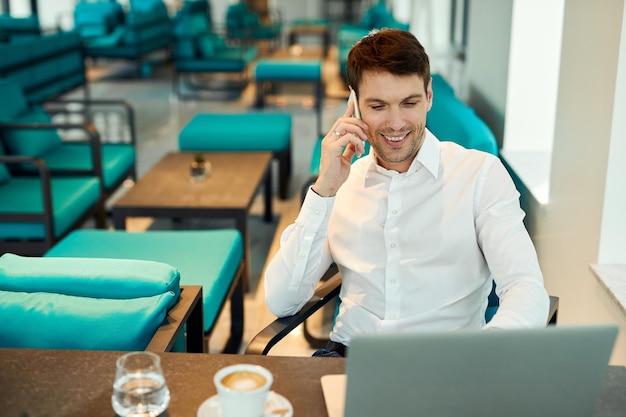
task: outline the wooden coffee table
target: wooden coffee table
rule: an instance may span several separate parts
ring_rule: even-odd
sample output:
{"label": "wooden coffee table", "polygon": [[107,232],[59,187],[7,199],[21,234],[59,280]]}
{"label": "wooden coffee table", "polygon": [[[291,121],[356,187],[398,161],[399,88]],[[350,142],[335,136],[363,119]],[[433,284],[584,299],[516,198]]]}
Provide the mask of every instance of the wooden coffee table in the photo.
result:
{"label": "wooden coffee table", "polygon": [[265,220],[272,220],[271,166],[272,153],[268,152],[227,152],[203,153],[205,160],[211,163],[211,174],[202,182],[190,182],[190,165],[196,153],[174,152],[166,155],[141,177],[131,189],[113,203],[112,210],[114,227],[121,230],[126,229],[126,217],[187,218],[217,218],[234,219],[235,228],[241,232],[244,242],[244,287],[249,281],[249,253],[248,212],[261,184],[265,183]]}

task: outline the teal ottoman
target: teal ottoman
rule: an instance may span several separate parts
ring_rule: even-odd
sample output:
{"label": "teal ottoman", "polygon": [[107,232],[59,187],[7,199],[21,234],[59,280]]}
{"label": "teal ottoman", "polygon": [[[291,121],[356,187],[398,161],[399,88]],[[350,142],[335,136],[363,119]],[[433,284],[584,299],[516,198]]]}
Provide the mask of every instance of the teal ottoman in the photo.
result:
{"label": "teal ottoman", "polygon": [[317,115],[317,122],[318,132],[321,132],[321,114],[324,86],[322,76],[322,65],[321,60],[317,59],[308,60],[302,59],[260,59],[257,64],[254,71],[256,90],[256,94],[255,107],[262,108],[265,104],[265,97],[266,87],[270,89],[274,83],[311,83],[314,85],[315,97],[315,107]]}
{"label": "teal ottoman", "polygon": [[44,257],[79,257],[129,259],[147,260],[161,262],[177,268],[180,273],[180,285],[202,285],[203,295],[204,325],[205,336],[209,337],[226,301],[230,296],[231,330],[230,337],[224,349],[224,353],[237,353],[242,340],[244,325],[243,294],[241,275],[243,268],[243,241],[239,232],[235,230],[152,231],[137,233],[122,231],[92,230],[82,229],[69,234],[46,253]]}
{"label": "teal ottoman", "polygon": [[[246,112],[248,113],[217,113],[196,115],[179,133],[179,150],[184,151],[209,151],[213,152],[254,151],[271,151],[279,166],[279,196],[283,199],[287,198],[289,181],[291,173],[291,139],[292,119],[289,113]],[[266,199],[269,195],[266,184]]]}

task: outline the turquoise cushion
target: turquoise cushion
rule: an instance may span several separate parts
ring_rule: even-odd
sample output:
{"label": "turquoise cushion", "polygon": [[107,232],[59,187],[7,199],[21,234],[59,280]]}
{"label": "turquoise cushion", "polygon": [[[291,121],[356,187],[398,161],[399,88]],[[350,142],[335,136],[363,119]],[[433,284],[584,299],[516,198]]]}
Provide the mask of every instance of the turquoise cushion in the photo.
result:
{"label": "turquoise cushion", "polygon": [[228,295],[230,287],[243,258],[243,241],[239,232],[235,230],[151,231],[140,233],[131,233],[123,231],[89,230],[83,229],[73,231],[59,242],[45,254],[45,257],[98,257],[153,260],[166,263],[175,267],[180,271],[180,285],[201,285],[203,290],[205,332],[212,329],[218,317],[222,305]]}
{"label": "turquoise cushion", "polygon": [[0,163],[0,185],[10,180],[11,178],[11,176],[5,164],[4,163]]}
{"label": "turquoise cushion", "polygon": [[290,113],[273,113],[249,112],[247,113],[231,113],[199,114],[192,119],[181,131],[179,135],[179,148],[183,151],[259,151],[263,150],[274,151],[284,151],[290,146],[292,121]]}
{"label": "turquoise cushion", "polygon": [[177,39],[174,46],[174,55],[176,59],[190,59],[195,58],[196,54],[195,42],[193,39],[189,39]]}
{"label": "turquoise cushion", "polygon": [[68,257],[58,258],[25,257],[7,253],[0,257],[0,290],[12,291],[56,293],[81,297],[119,299],[128,299],[158,295],[170,291],[178,297],[180,293],[180,277],[177,269],[165,263],[143,260]]}
{"label": "turquoise cushion", "polygon": [[[135,150],[132,145],[116,144],[104,144],[101,149],[102,155],[102,163],[104,188],[108,190],[121,181],[128,171],[135,163]],[[51,171],[69,169],[92,169],[90,145],[84,144],[63,143],[65,144],[42,156]]]}
{"label": "turquoise cushion", "polygon": [[199,54],[198,53],[199,57],[204,58],[208,58],[212,57],[215,53],[215,46],[210,36],[200,36],[197,40],[197,46]]}
{"label": "turquoise cushion", "polygon": [[111,33],[104,34],[86,40],[88,47],[112,47],[119,44],[124,34],[124,27],[120,26],[114,29]]}
{"label": "turquoise cushion", "polygon": [[315,81],[321,79],[321,60],[273,60],[260,60],[255,69],[255,78],[258,80],[311,80]]}
{"label": "turquoise cushion", "polygon": [[466,105],[456,97],[448,94],[433,95],[433,104],[431,109],[427,115],[426,126],[440,141],[452,141],[468,149],[476,149],[496,155],[498,154],[498,149],[497,142],[494,135],[486,124],[475,114],[474,110]]}
{"label": "turquoise cushion", "polygon": [[28,106],[24,95],[18,83],[10,80],[0,80],[0,97],[3,97],[0,101],[0,121],[6,122],[10,122],[26,111]]}
{"label": "turquoise cushion", "polygon": [[[15,155],[38,156],[42,156],[62,145],[62,140],[56,129],[3,129],[3,134],[8,152]],[[51,119],[41,107],[37,106],[28,110],[11,121],[18,123],[50,123]]]}
{"label": "turquoise cushion", "polygon": [[150,297],[145,297],[126,300],[79,297],[50,293],[40,292],[28,293],[24,292],[0,291],[0,314],[3,324],[0,328],[0,347],[19,348],[71,349],[92,350],[116,350],[129,351],[144,350],[159,326],[165,319],[169,305],[173,304],[175,294],[168,292]]}
{"label": "turquoise cushion", "polygon": [[[95,177],[69,178],[52,178],[51,183],[52,202],[54,215],[53,221],[55,237],[60,237],[100,199],[100,181]],[[35,178],[13,177],[12,180],[0,186],[0,213],[43,213],[43,208],[40,179]],[[43,223],[0,223],[0,238],[43,239],[45,235],[45,229]]]}

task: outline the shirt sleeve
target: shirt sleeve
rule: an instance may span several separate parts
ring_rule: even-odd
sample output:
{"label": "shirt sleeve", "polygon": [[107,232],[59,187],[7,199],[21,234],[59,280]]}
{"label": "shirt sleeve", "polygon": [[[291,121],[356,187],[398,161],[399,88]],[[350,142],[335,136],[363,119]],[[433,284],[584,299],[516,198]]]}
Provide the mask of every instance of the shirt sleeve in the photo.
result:
{"label": "shirt sleeve", "polygon": [[312,296],[319,281],[332,262],[327,240],[327,228],[329,216],[334,203],[335,197],[321,197],[309,189],[306,196],[296,221],[285,229],[281,236],[279,250],[273,257],[267,267],[264,278],[265,300],[269,310],[278,317],[283,317],[295,314]]}
{"label": "shirt sleeve", "polygon": [[500,300],[500,305],[495,315],[485,328],[500,328],[505,329],[541,327],[546,325],[549,308],[549,297],[543,285],[543,277],[533,243],[523,223],[525,214],[520,206],[518,192],[510,176],[500,161],[494,158],[492,163],[486,165],[482,178],[483,184],[478,189],[476,204],[476,224],[478,240],[496,285],[496,292]]}

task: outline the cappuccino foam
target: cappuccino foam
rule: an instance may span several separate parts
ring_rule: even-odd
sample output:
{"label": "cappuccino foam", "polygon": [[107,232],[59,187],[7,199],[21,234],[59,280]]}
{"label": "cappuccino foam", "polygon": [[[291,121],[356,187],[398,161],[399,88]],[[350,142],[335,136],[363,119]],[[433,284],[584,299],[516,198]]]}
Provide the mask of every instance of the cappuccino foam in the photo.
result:
{"label": "cappuccino foam", "polygon": [[257,373],[249,371],[236,371],[222,378],[221,382],[226,388],[242,391],[248,391],[255,390],[262,387],[266,384],[266,378],[263,376]]}

